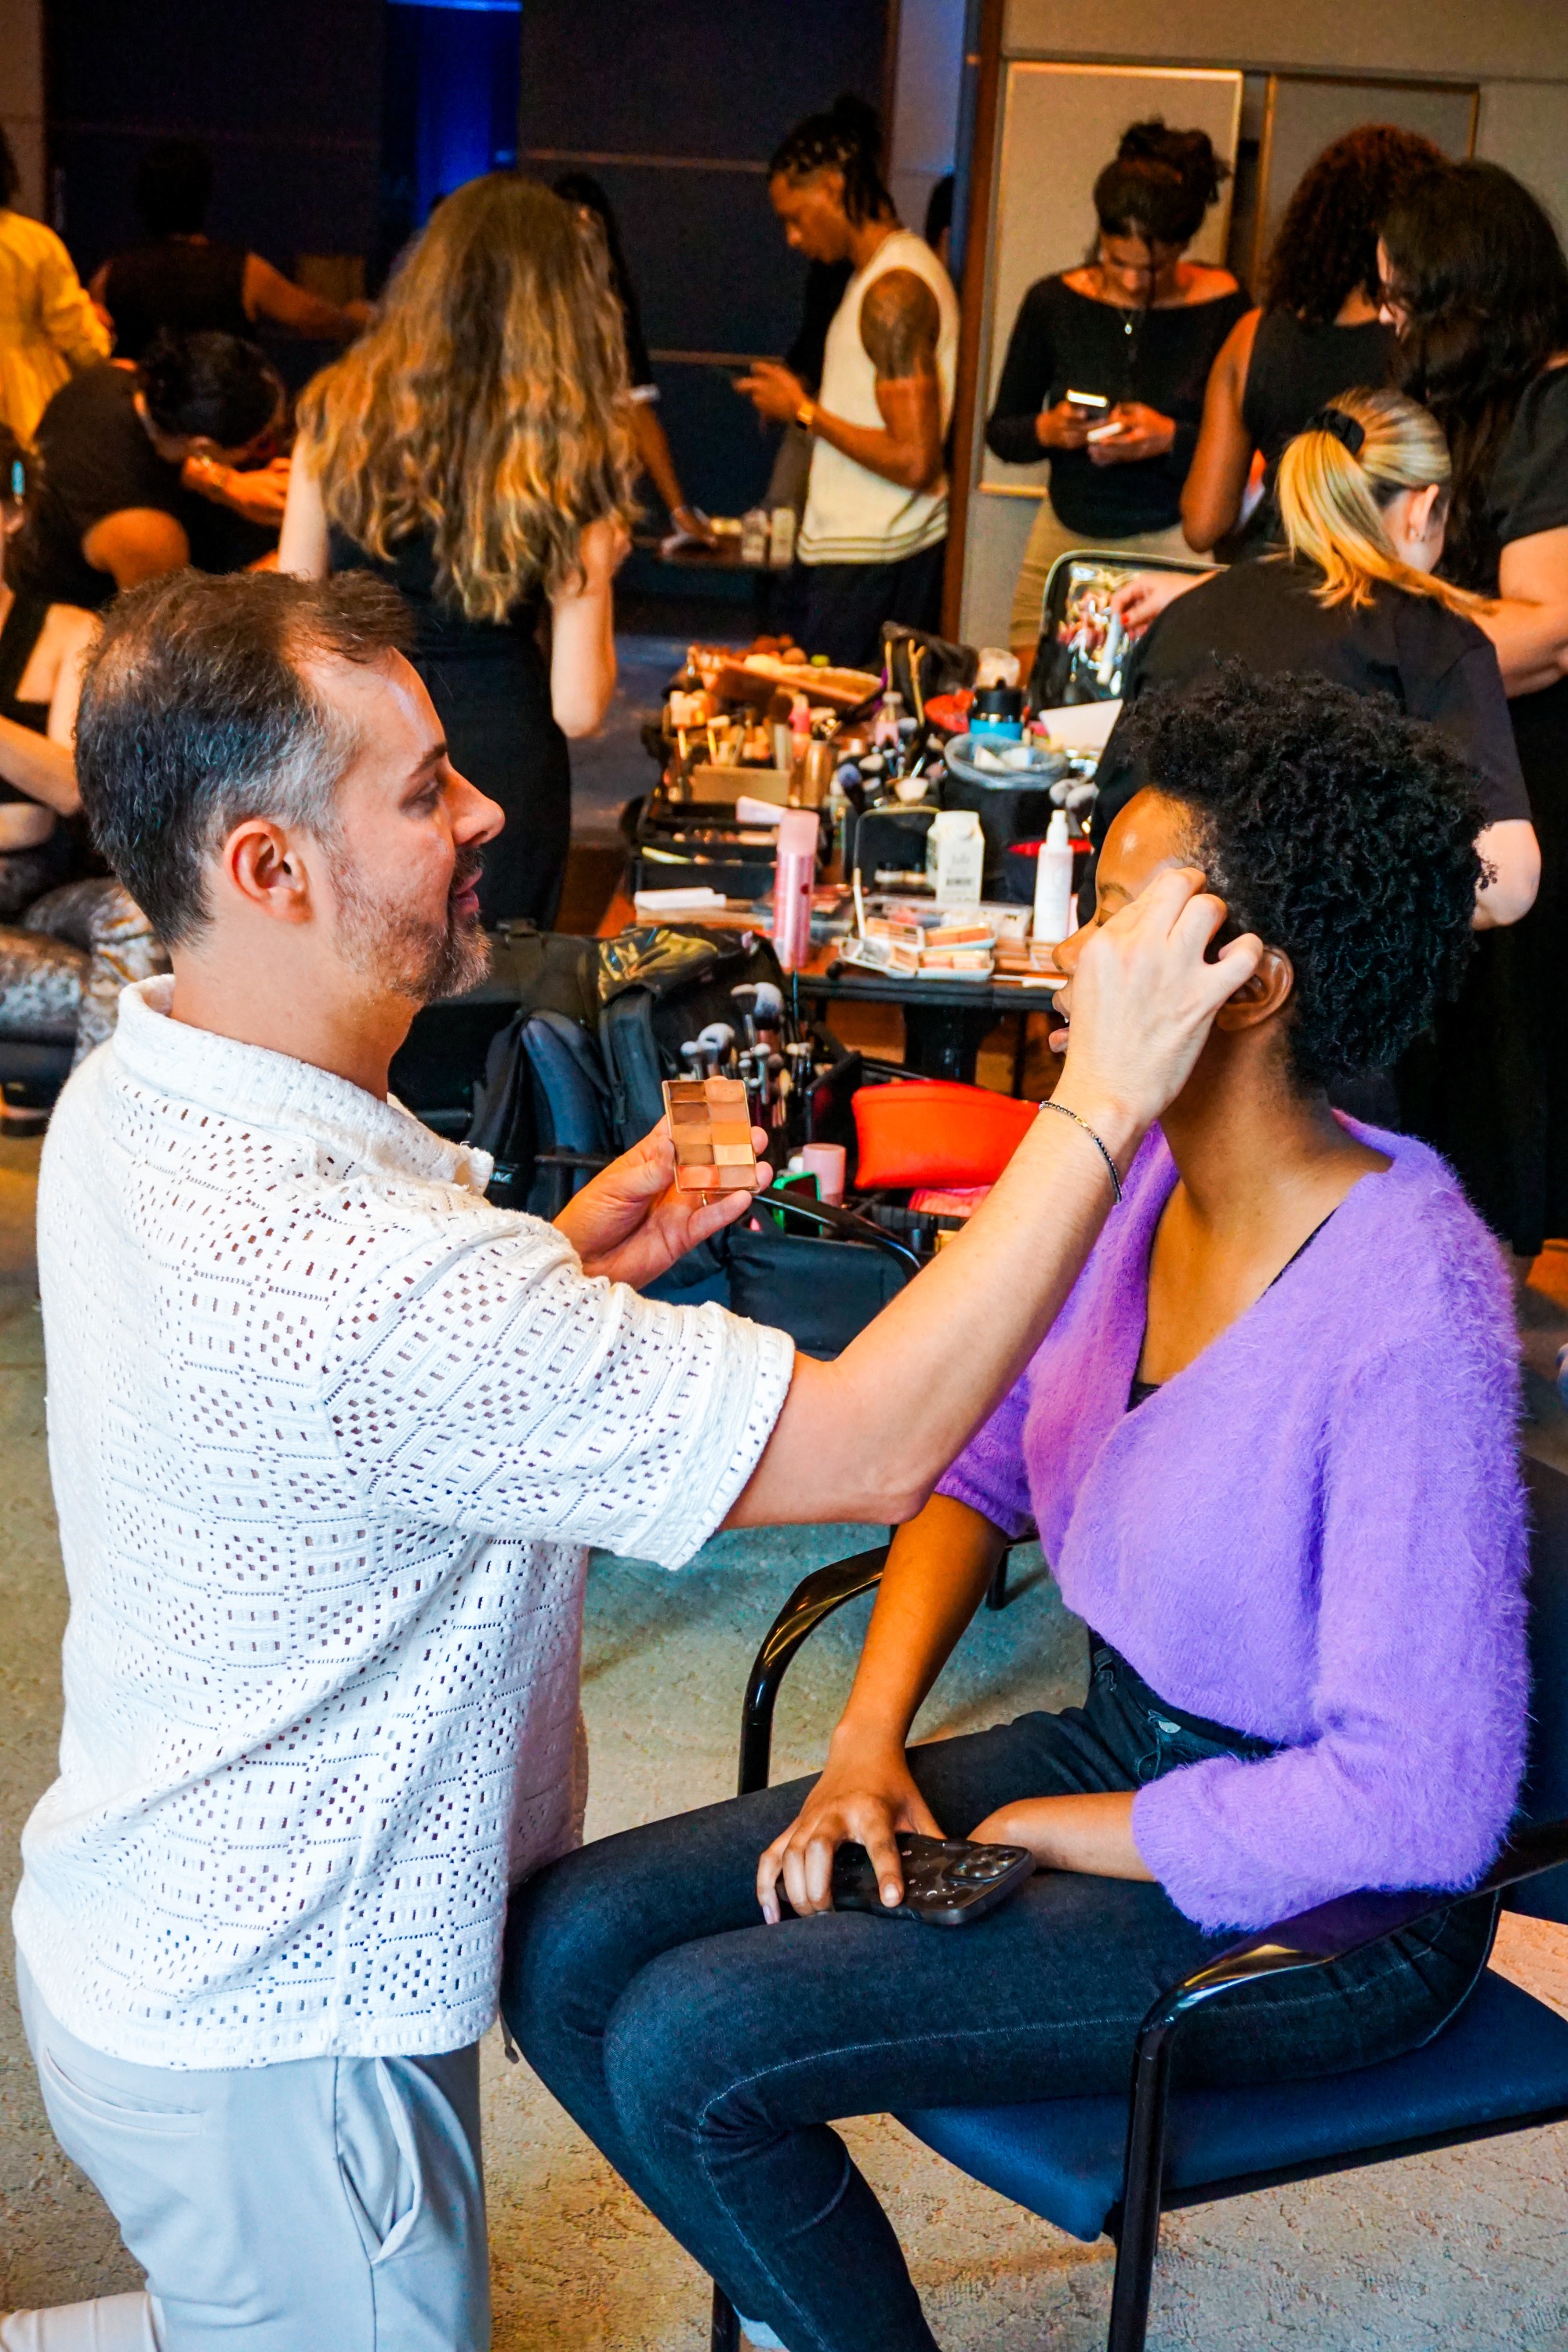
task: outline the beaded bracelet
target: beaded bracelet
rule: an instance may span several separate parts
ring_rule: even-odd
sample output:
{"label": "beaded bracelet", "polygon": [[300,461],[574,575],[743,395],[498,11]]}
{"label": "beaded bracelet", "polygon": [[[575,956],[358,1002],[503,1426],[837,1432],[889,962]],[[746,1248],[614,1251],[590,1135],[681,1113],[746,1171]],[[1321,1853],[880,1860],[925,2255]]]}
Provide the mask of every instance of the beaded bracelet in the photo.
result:
{"label": "beaded bracelet", "polygon": [[1041,1102],[1040,1110],[1058,1113],[1069,1118],[1090,1139],[1103,1160],[1113,1188],[1113,1205],[1121,1205],[1122,1199],[1122,1187],[1113,1157],[1105,1143],[1093,1128],[1073,1109],[1052,1099]]}

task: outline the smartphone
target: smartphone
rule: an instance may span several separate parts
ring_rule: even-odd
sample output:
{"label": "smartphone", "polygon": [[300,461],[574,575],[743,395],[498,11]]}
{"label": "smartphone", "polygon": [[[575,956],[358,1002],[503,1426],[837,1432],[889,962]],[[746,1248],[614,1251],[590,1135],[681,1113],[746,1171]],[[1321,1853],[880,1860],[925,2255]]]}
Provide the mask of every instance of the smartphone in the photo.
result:
{"label": "smartphone", "polygon": [[1091,429],[1085,436],[1088,443],[1102,442],[1121,436],[1128,429],[1124,422],[1108,422]]}
{"label": "smartphone", "polygon": [[1065,398],[1068,404],[1086,413],[1101,413],[1107,410],[1110,404],[1108,396],[1069,389],[1066,392]]}
{"label": "smartphone", "polygon": [[834,1909],[864,1911],[883,1918],[913,1920],[930,1926],[956,1929],[977,1922],[1014,1895],[1035,1873],[1034,1856],[1025,1848],[959,1840],[942,1840],[900,1831],[896,1838],[905,1881],[903,1900],[895,1907],[882,1905],[875,1871],[864,1848],[853,1842],[841,1845],[836,1853],[831,1883]]}

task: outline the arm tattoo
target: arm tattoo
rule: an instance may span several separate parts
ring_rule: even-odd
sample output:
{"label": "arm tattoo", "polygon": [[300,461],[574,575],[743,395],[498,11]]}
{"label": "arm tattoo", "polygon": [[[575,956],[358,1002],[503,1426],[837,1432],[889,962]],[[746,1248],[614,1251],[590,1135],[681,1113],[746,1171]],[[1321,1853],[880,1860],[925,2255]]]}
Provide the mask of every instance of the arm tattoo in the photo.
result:
{"label": "arm tattoo", "polygon": [[909,269],[892,268],[873,281],[862,301],[859,331],[863,347],[873,361],[878,382],[933,376],[941,316],[935,296],[924,279]]}

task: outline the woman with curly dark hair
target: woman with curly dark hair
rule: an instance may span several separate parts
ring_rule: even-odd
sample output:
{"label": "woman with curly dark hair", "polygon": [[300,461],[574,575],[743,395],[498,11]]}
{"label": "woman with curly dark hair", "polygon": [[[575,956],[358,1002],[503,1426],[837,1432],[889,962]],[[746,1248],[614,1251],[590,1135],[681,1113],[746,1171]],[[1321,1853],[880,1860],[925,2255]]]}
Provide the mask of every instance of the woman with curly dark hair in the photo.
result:
{"label": "woman with curly dark hair", "polygon": [[1230,271],[1184,257],[1229,172],[1202,130],[1177,130],[1156,119],[1130,125],[1094,184],[1096,242],[1083,267],[1037,280],[1020,304],[985,436],[993,453],[1013,466],[1050,460],[1048,490],[1042,494],[1016,586],[1009,640],[1028,671],[1039,634],[1043,588],[1055,558],[1076,546],[1118,547],[1137,555],[1186,554],[1180,530],[1181,491],[1191,461],[1210,369],[1247,301]]}
{"label": "woman with curly dark hair", "polygon": [[1182,495],[1182,520],[1188,546],[1205,552],[1237,528],[1257,452],[1264,461],[1263,497],[1248,520],[1248,538],[1261,542],[1271,535],[1273,476],[1285,446],[1320,407],[1349,386],[1377,386],[1387,379],[1394,346],[1391,330],[1378,318],[1377,236],[1403,188],[1443,161],[1437,148],[1420,135],[1388,123],[1358,128],[1330,143],[1304,173],[1287,207],[1268,261],[1262,307],[1249,310],[1231,331],[1210,374],[1196,450]]}
{"label": "woman with curly dark hair", "polygon": [[1498,165],[1472,161],[1428,174],[1405,193],[1384,224],[1381,261],[1386,314],[1398,332],[1401,382],[1436,415],[1452,452],[1451,501],[1441,572],[1489,602],[1475,617],[1497,651],[1543,867],[1533,909],[1512,929],[1485,941],[1459,1003],[1439,1021],[1422,1081],[1407,1092],[1406,1118],[1453,1160],[1478,1208],[1527,1267],[1548,1236],[1568,1235],[1568,972],[1563,964],[1563,924],[1568,907],[1568,260],[1539,200]]}
{"label": "woman with curly dark hair", "polygon": [[[1135,716],[1153,786],[1118,817],[1100,870],[1100,920],[1173,866],[1198,866],[1265,950],[1221,1014],[1187,1084],[1131,1163],[1122,1201],[1024,1376],[893,1542],[853,1689],[822,1775],[593,1844],[531,1880],[513,1906],[502,2010],[543,2081],[736,2304],[752,2341],[832,2352],[933,2352],[933,2341],[889,2221],[828,2123],[841,2116],[1124,2092],[1134,2032],[1154,1994],[1218,1951],[1223,1939],[1364,1886],[1468,1888],[1486,1868],[1510,1817],[1524,1746],[1523,1549],[1510,1304],[1496,1249],[1442,1162],[1424,1145],[1337,1118],[1324,1098],[1331,1079],[1391,1061],[1465,965],[1477,872],[1468,777],[1445,743],[1385,704],[1321,681],[1226,674],[1191,701],[1151,697]],[[1378,1951],[1248,1995],[1245,2032],[1188,2024],[1190,2081],[1282,2080],[1368,2063],[1424,2043],[1464,2001],[1486,1959],[1495,1908],[1464,1901]],[[1084,1706],[910,1748],[910,1726],[1010,1541],[1034,1522],[1068,1605],[1092,1628]],[[902,1899],[898,1832],[963,1835],[1026,1846],[1040,1867],[1011,1902],[954,1937],[830,1908],[833,1855],[847,1841],[868,1850],[888,1906]],[[1058,951],[1070,975],[1084,935]]]}

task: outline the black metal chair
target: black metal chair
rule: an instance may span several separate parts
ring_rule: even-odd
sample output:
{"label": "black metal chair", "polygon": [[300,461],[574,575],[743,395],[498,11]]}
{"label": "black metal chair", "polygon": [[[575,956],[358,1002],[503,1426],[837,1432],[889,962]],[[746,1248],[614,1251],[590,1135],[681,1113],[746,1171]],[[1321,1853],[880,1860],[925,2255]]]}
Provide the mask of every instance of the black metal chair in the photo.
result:
{"label": "black metal chair", "polygon": [[[1242,1939],[1161,1998],[1134,2037],[1130,2096],[1079,2097],[992,2108],[932,2109],[902,2114],[904,2126],[957,2167],[1087,2242],[1109,2232],[1118,2245],[1107,2352],[1143,2352],[1161,2213],[1568,2118],[1568,2021],[1490,1970],[1454,2021],[1427,2047],[1384,2064],[1306,2082],[1170,2094],[1171,2053],[1184,2016],[1264,1976],[1323,1965],[1405,1928],[1453,1898],[1423,1890],[1351,1895]],[[1532,1507],[1530,1634],[1533,1694],[1531,1756],[1515,1832],[1481,1886],[1504,1891],[1507,1908],[1568,1924],[1568,1476],[1531,1461],[1525,1465]],[[795,1652],[828,1614],[879,1580],[886,1549],[865,1552],[816,1572],[798,1586],[764,1640],[747,1686],[741,1742],[741,1794],[766,1785],[777,1689]],[[711,2352],[737,2352],[739,2328],[731,2305],[714,2291]]]}

